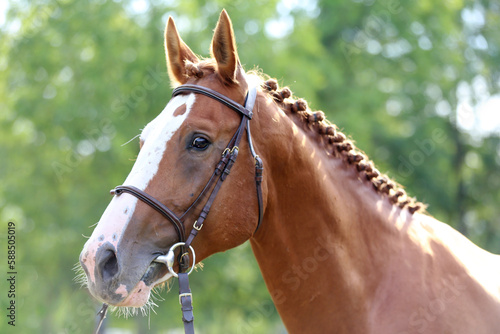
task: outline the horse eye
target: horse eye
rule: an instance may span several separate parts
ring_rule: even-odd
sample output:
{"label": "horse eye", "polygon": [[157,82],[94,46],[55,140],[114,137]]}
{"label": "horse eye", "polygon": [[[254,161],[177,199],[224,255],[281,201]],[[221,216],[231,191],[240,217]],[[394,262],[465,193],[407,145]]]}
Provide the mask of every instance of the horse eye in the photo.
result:
{"label": "horse eye", "polygon": [[204,150],[211,144],[209,140],[203,137],[198,137],[194,138],[191,144],[191,148],[193,148],[200,151]]}

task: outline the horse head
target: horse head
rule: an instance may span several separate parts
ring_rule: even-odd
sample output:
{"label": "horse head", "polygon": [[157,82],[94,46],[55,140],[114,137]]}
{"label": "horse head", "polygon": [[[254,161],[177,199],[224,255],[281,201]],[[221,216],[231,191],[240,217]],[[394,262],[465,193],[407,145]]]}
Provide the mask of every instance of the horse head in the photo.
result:
{"label": "horse head", "polygon": [[[210,198],[210,194],[218,185],[210,180],[219,178],[214,171],[224,156],[229,164],[228,143],[234,142],[235,131],[240,129],[243,118],[248,117],[237,113],[225,104],[209,96],[188,91],[183,91],[173,97],[162,112],[142,130],[138,157],[124,183],[160,203],[179,221],[186,236],[193,228],[193,224]],[[142,200],[127,191],[118,194],[118,187],[114,196],[85,245],[79,259],[87,277],[89,290],[95,298],[112,305],[139,307],[147,303],[152,288],[172,277],[167,267],[155,261],[158,256],[167,253],[171,246],[180,241],[179,228],[163,215]],[[173,87],[195,85],[222,95],[238,105],[243,105],[251,84],[239,61],[231,21],[223,10],[213,36],[211,51],[211,58],[202,60],[195,55],[179,36],[173,20],[169,18],[165,33],[165,45],[168,71]],[[238,133],[241,143],[237,148],[240,156],[218,195],[211,203],[202,233],[192,242],[197,262],[211,255],[237,246],[249,239],[255,232],[258,224],[260,207],[255,192],[255,166],[246,134]]]}

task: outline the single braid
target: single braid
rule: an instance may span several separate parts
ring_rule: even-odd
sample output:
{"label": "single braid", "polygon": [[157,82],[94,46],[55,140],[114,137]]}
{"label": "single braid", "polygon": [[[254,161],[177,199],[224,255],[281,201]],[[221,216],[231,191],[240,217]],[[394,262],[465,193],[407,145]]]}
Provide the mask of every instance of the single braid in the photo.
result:
{"label": "single braid", "polygon": [[263,87],[266,91],[271,92],[276,91],[278,88],[278,84],[276,80],[275,79],[271,79],[269,80],[268,80],[263,83]]}
{"label": "single braid", "polygon": [[279,94],[281,95],[283,99],[287,99],[291,97],[292,95],[292,94],[291,90],[287,87],[286,87],[282,89]]}
{"label": "single braid", "polygon": [[390,202],[401,208],[407,208],[411,214],[420,211],[425,211],[426,206],[412,198],[408,197],[402,186],[392,180],[379,172],[365,154],[357,149],[352,141],[347,138],[336,126],[327,120],[323,111],[310,111],[306,101],[300,98],[296,100],[293,99],[291,90],[287,87],[280,89],[276,79],[269,79],[262,84],[262,87],[282,109],[290,114],[299,116],[302,121],[324,138],[326,143],[332,147],[331,153],[335,156],[342,158],[347,163],[354,166],[359,173],[363,174],[365,179],[371,183],[375,191],[387,197]]}

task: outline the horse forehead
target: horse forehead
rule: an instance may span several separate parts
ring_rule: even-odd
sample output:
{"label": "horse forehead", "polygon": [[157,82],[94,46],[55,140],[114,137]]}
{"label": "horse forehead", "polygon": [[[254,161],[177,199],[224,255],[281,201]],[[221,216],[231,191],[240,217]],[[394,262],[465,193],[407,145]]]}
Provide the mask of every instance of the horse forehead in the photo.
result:
{"label": "horse forehead", "polygon": [[124,184],[132,185],[144,191],[152,178],[157,174],[161,160],[163,159],[168,143],[174,134],[181,127],[188,115],[196,99],[194,94],[178,96],[172,98],[163,111],[152,121],[146,126],[141,134],[141,138],[145,141],[141,149],[134,165]]}
{"label": "horse forehead", "polygon": [[140,134],[140,138],[144,140],[148,138],[150,135],[154,135],[156,129],[156,136],[158,136],[158,129],[160,128],[168,131],[169,130],[177,130],[178,126],[177,122],[170,122],[173,118],[184,115],[193,104],[195,100],[195,94],[191,94],[189,95],[182,95],[173,97],[159,115],[146,125]]}

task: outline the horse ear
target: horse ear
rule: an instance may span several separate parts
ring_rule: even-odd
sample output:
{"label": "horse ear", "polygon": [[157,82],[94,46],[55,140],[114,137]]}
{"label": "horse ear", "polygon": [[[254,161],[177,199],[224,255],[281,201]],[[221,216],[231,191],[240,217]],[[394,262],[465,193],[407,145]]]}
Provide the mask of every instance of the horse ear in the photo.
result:
{"label": "horse ear", "polygon": [[178,33],[176,26],[172,17],[169,17],[165,32],[165,49],[167,62],[167,66],[170,79],[174,86],[186,83],[187,79],[185,64],[187,60],[193,63],[197,63],[199,59],[183,41]]}
{"label": "horse ear", "polygon": [[225,9],[221,13],[214,34],[211,47],[211,56],[216,59],[219,76],[220,75],[226,83],[232,83],[236,81],[237,70],[239,65],[239,61],[233,29],[231,21]]}

